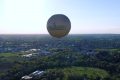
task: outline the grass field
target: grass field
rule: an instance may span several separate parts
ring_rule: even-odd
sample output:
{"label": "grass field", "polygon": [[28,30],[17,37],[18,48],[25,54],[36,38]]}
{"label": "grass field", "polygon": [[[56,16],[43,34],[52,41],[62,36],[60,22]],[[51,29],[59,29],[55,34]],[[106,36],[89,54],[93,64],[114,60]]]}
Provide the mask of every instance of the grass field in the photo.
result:
{"label": "grass field", "polygon": [[[64,73],[64,80],[69,80],[69,77],[73,76],[76,77],[82,77],[86,76],[88,79],[92,80],[96,80],[98,77],[102,79],[103,80],[106,78],[108,78],[110,76],[109,73],[108,73],[104,70],[96,68],[82,67],[70,67],[70,68],[56,69],[49,69],[48,72],[53,71],[57,72],[58,71],[62,72],[61,71]],[[75,80],[76,80],[76,79],[75,78]]]}
{"label": "grass field", "polygon": [[18,54],[14,53],[0,53],[0,57],[15,57],[20,56]]}

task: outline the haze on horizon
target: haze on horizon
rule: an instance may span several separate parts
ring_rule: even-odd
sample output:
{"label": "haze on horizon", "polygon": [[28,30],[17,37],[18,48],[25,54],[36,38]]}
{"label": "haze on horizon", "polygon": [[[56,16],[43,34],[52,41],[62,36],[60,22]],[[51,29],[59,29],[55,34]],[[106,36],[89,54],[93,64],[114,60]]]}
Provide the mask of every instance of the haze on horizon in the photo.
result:
{"label": "haze on horizon", "polygon": [[35,0],[0,0],[0,34],[48,34],[46,27],[47,21],[52,15],[57,14],[64,14],[69,17],[70,21],[71,19],[71,25],[72,23],[70,34],[120,34],[120,1],[118,0],[58,0]]}

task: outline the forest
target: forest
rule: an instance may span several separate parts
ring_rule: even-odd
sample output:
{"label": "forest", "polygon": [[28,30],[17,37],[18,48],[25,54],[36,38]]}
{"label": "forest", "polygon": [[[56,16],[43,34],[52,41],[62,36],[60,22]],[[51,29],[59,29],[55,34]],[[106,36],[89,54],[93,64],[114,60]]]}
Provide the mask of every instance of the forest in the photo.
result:
{"label": "forest", "polygon": [[[104,34],[99,35],[95,34],[97,35],[71,35],[67,37],[61,39],[51,38],[50,36],[46,35],[41,35],[43,36],[37,35],[18,35],[20,36],[12,35],[1,35],[0,38],[1,42],[0,43],[0,52],[1,50],[0,57],[0,80],[20,80],[22,76],[28,75],[36,70],[40,70],[45,71],[45,74],[38,79],[39,80],[89,80],[120,80],[120,35],[102,35]],[[35,55],[28,58],[29,57],[22,57],[22,55],[30,54],[26,52],[26,51],[30,49],[39,49],[50,52],[50,53],[46,55],[42,55],[45,53],[35,52],[40,54],[36,56]]]}

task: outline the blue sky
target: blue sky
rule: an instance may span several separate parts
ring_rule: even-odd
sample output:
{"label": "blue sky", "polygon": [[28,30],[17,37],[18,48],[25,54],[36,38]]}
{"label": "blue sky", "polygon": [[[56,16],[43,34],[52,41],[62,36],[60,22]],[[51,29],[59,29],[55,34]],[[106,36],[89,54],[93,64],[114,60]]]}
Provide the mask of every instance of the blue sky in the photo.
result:
{"label": "blue sky", "polygon": [[69,17],[70,21],[71,19],[71,25],[72,23],[70,34],[93,34],[100,33],[98,34],[107,33],[120,34],[120,0],[0,0],[0,34],[48,34],[46,27],[47,20],[53,15],[56,14],[64,14]]}

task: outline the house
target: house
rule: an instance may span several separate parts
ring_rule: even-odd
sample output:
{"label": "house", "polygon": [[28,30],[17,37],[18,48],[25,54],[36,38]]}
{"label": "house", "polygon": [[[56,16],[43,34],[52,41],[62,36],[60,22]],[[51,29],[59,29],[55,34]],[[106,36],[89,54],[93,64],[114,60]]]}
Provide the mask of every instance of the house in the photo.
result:
{"label": "house", "polygon": [[32,80],[32,77],[25,75],[27,76],[24,76],[20,79],[23,80]]}
{"label": "house", "polygon": [[39,79],[43,76],[45,72],[43,71],[37,70],[32,73],[28,75],[22,77],[21,80],[34,80]]}
{"label": "house", "polygon": [[25,54],[27,55],[22,55],[22,57],[28,57],[28,58],[32,56],[34,54]]}
{"label": "house", "polygon": [[41,71],[37,70],[32,73],[28,75],[31,76],[36,79],[37,77],[39,79],[44,73],[44,71]]}

